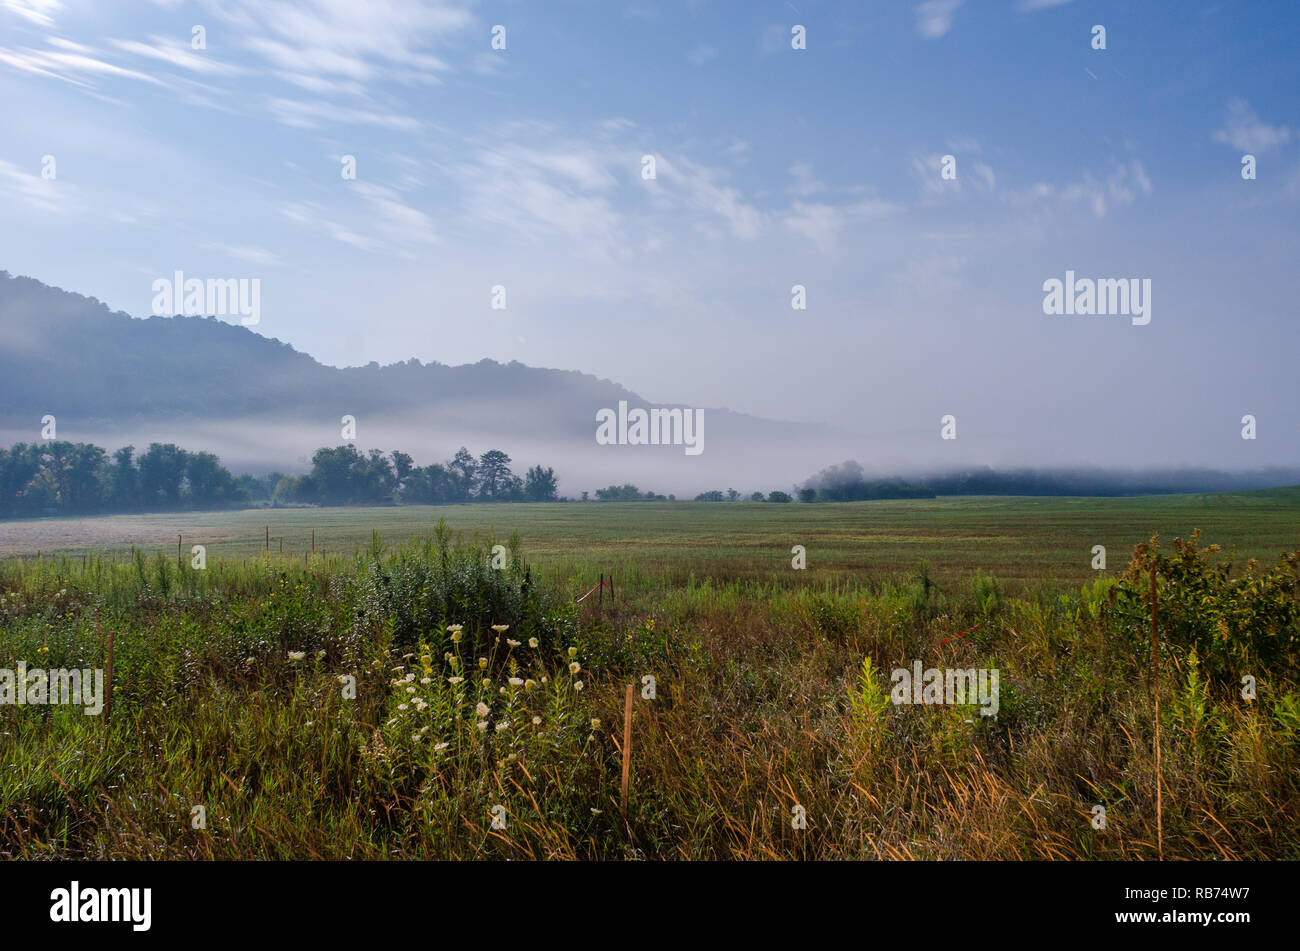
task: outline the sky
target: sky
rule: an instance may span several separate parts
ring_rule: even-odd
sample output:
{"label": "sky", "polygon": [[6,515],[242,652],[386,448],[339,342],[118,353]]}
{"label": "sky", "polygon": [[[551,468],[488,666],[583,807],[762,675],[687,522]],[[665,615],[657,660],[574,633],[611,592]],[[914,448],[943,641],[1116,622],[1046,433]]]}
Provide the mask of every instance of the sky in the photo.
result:
{"label": "sky", "polygon": [[[0,0],[0,268],[87,295],[140,318],[150,316],[155,279],[173,275],[260,280],[260,332],[336,366],[417,359],[455,365],[489,359],[584,371],[625,385],[646,399],[830,425],[870,439],[880,465],[938,464],[1262,467],[1300,464],[1297,304],[1300,294],[1300,4],[1293,2],[1089,2],[1085,0],[954,0],[834,2],[335,0]],[[1150,280],[1150,320],[1044,313],[1045,281],[1078,278]],[[941,440],[943,416],[956,418],[956,440]],[[1256,417],[1256,439],[1241,438],[1246,414]],[[806,310],[791,307],[794,285],[805,288]],[[1255,178],[1242,177],[1244,155],[1255,157]],[[505,287],[505,309],[492,308],[495,286]]]}

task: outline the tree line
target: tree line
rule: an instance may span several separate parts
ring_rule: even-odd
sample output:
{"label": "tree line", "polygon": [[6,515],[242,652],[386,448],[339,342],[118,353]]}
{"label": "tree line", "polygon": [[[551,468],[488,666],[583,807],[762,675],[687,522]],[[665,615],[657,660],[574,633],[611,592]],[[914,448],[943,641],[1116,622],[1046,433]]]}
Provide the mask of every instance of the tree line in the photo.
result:
{"label": "tree line", "polygon": [[537,465],[527,470],[523,479],[511,472],[511,457],[499,449],[490,449],[476,458],[463,446],[448,461],[417,467],[411,456],[398,450],[387,454],[375,448],[363,454],[349,443],[338,447],[318,449],[313,455],[311,471],[299,477],[283,476],[275,487],[271,500],[273,504],[304,503],[324,505],[368,504],[442,504],[475,501],[556,501],[557,480],[553,468]]}
{"label": "tree line", "polygon": [[204,507],[211,508],[247,503],[249,489],[236,480],[212,452],[190,452],[171,444],[153,443],[137,457],[134,446],[122,447],[111,454],[94,444],[52,441],[43,443],[17,443],[9,449],[0,449],[0,515],[11,517],[112,512],[154,511]]}
{"label": "tree line", "polygon": [[533,466],[522,479],[511,471],[511,458],[503,451],[492,449],[475,458],[464,446],[448,462],[419,467],[407,453],[372,450],[364,454],[351,445],[316,450],[309,473],[297,477],[281,474],[234,476],[213,453],[188,451],[170,443],[154,443],[138,456],[133,445],[111,452],[93,444],[51,441],[40,443],[19,443],[0,451],[0,518],[225,508],[257,504],[437,504],[474,501],[555,501],[557,480],[552,467]]}

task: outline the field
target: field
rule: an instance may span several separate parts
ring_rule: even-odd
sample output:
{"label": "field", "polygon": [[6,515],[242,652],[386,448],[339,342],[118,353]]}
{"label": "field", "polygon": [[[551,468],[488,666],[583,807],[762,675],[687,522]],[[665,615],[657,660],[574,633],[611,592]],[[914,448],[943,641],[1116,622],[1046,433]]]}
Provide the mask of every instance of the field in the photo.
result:
{"label": "field", "polygon": [[[1300,858],[1300,554],[1300,505],[1300,489],[1128,499],[967,499],[839,504],[593,503],[252,511],[3,523],[0,532],[0,668],[103,669],[114,647],[112,711],[94,717],[71,705],[0,706],[0,855],[25,858],[1121,859]],[[995,712],[981,698],[901,703],[892,682],[914,666],[999,673]],[[625,692],[634,686],[628,802],[621,804]],[[1155,572],[1161,635],[1153,656],[1148,596]],[[614,575],[614,589],[588,595],[601,572]],[[1093,545],[1107,547],[1107,570],[1092,569]],[[207,547],[206,567],[191,566],[190,545]],[[807,570],[791,567],[793,545],[806,547]]]}
{"label": "field", "polygon": [[[373,532],[389,545],[429,533],[441,517],[455,531],[500,539],[516,530],[525,541],[532,562],[552,577],[594,578],[601,571],[615,571],[616,577],[676,585],[691,577],[796,584],[880,580],[912,573],[924,559],[937,582],[962,582],[979,569],[1012,586],[1061,582],[1075,586],[1094,578],[1092,547],[1103,544],[1114,569],[1123,567],[1134,544],[1159,533],[1166,538],[1189,536],[1195,528],[1240,558],[1270,559],[1300,546],[1300,487],[1258,492],[1106,499],[970,498],[802,505],[761,503],[580,503],[277,509],[73,519],[61,518],[0,523],[0,557],[106,552],[124,558],[131,546],[175,556],[178,533],[188,554],[191,544],[204,544],[210,560],[261,557],[269,528],[271,555],[300,559],[311,549],[314,530],[316,551],[351,554],[371,544]],[[791,571],[792,546],[806,547],[808,571]]]}

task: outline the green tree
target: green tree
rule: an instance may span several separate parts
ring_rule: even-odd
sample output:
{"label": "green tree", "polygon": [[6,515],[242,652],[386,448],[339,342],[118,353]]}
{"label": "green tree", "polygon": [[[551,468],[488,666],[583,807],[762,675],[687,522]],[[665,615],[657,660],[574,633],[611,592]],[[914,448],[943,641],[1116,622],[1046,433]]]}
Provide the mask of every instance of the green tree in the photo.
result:
{"label": "green tree", "polygon": [[477,474],[479,489],[479,497],[494,501],[502,500],[509,497],[513,476],[509,467],[511,459],[505,452],[496,449],[484,452],[478,461]]}
{"label": "green tree", "polygon": [[557,493],[557,481],[555,477],[553,468],[548,467],[544,469],[539,465],[527,470],[524,490],[526,497],[532,501],[555,501]]}

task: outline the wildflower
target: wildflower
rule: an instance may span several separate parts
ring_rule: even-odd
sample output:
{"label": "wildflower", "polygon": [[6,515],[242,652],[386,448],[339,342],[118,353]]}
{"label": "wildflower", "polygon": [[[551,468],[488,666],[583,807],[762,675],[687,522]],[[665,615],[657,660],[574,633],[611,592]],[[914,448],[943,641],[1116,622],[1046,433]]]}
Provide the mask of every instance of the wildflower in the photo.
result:
{"label": "wildflower", "polygon": [[454,656],[450,651],[444,652],[444,660],[449,662],[453,660]]}
{"label": "wildflower", "polygon": [[407,683],[414,681],[416,675],[412,672],[406,674],[405,679]]}
{"label": "wildflower", "polygon": [[569,669],[572,674],[576,674],[580,672],[581,668],[580,664],[576,661],[569,664]]}
{"label": "wildflower", "polygon": [[600,815],[602,812],[602,810],[598,808],[592,807],[590,810],[593,815]]}
{"label": "wildflower", "polygon": [[520,646],[521,642],[511,639],[507,639],[507,643],[511,648]]}
{"label": "wildflower", "polygon": [[571,659],[577,657],[577,648],[572,646],[568,648],[568,655]]}
{"label": "wildflower", "polygon": [[545,684],[549,683],[549,679],[546,675],[541,678],[541,684]]}
{"label": "wildflower", "polygon": [[539,640],[535,637],[531,637],[528,642],[530,647],[536,649],[539,645]]}
{"label": "wildflower", "polygon": [[420,658],[422,665],[427,666],[431,664],[431,655],[427,654],[422,654]]}
{"label": "wildflower", "polygon": [[508,681],[510,685],[515,686],[519,686],[524,684],[524,679],[517,677],[511,677]]}
{"label": "wildflower", "polygon": [[509,625],[492,625],[492,629],[499,634],[504,632],[509,629]]}
{"label": "wildflower", "polygon": [[397,709],[400,711],[404,711],[408,709],[408,705],[405,703],[403,703],[398,705]]}
{"label": "wildflower", "polygon": [[490,688],[491,682],[490,678],[484,678],[482,681],[482,686],[485,688]]}
{"label": "wildflower", "polygon": [[327,652],[323,649],[317,651],[315,655],[317,659],[323,658]]}
{"label": "wildflower", "polygon": [[541,716],[534,716],[532,719],[532,723],[535,725],[540,725],[542,721]]}
{"label": "wildflower", "polygon": [[419,698],[417,698],[415,702],[415,706],[417,711],[422,712],[430,706],[426,702]]}
{"label": "wildflower", "polygon": [[584,687],[583,681],[579,680],[574,682],[574,687],[576,691],[582,691]]}
{"label": "wildflower", "polygon": [[288,659],[295,662],[303,660],[305,656],[305,652],[299,651],[288,651]]}
{"label": "wildflower", "polygon": [[484,717],[488,716],[490,709],[484,702],[480,701],[476,707],[476,712],[479,717]]}
{"label": "wildflower", "polygon": [[458,634],[463,630],[463,625],[459,624],[452,624],[447,627],[448,631],[454,634]]}
{"label": "wildflower", "polygon": [[420,682],[423,685],[428,685],[432,683],[432,678],[425,676],[427,677],[422,678]]}
{"label": "wildflower", "polygon": [[409,694],[413,694],[416,692],[416,688],[413,686],[406,687],[406,692]]}
{"label": "wildflower", "polygon": [[601,727],[601,720],[598,718],[593,718],[591,721],[591,727],[593,731],[598,731]]}
{"label": "wildflower", "polygon": [[478,665],[480,669],[485,669],[487,666],[487,658],[481,657],[478,660]]}
{"label": "wildflower", "polygon": [[479,721],[477,724],[477,728],[481,731],[486,731],[488,725],[487,721]]}
{"label": "wildflower", "polygon": [[448,677],[448,682],[452,684],[458,684],[463,682],[464,678],[459,676]]}
{"label": "wildflower", "polygon": [[530,690],[536,687],[536,681],[530,678],[524,681],[524,686],[526,690]]}
{"label": "wildflower", "polygon": [[499,688],[499,694],[504,695],[506,694],[506,688],[503,686]]}
{"label": "wildflower", "polygon": [[450,744],[444,741],[437,744],[432,748],[436,751],[439,751],[448,748]]}
{"label": "wildflower", "polygon": [[509,721],[502,721],[497,723],[495,728],[497,732],[502,732],[509,728]]}

